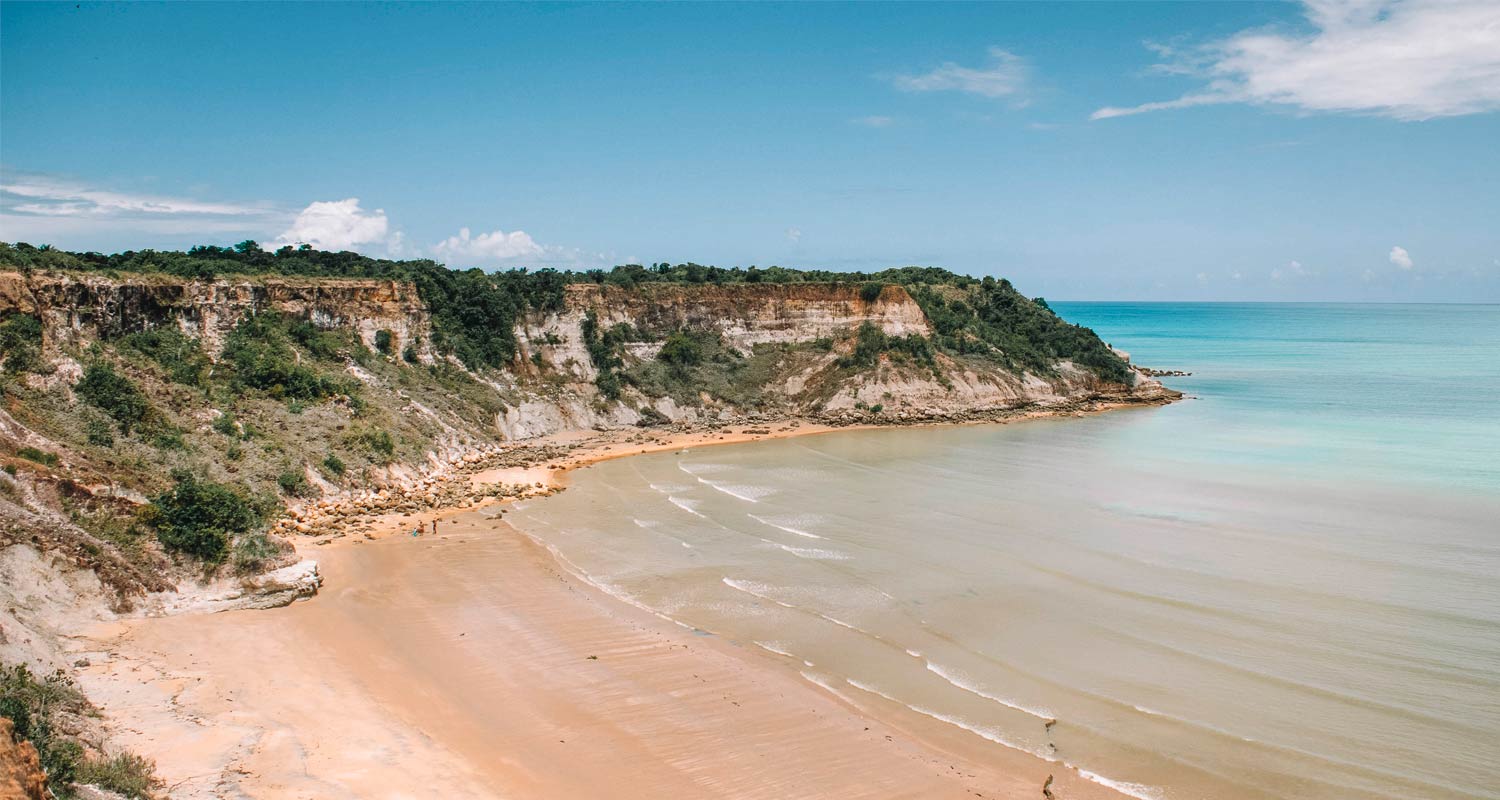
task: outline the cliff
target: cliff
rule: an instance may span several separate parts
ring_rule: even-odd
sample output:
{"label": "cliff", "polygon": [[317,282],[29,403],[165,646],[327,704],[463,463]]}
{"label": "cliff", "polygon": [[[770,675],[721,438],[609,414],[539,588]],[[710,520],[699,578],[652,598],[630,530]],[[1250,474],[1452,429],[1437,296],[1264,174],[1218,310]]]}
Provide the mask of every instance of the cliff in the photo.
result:
{"label": "cliff", "polygon": [[235,280],[189,281],[162,276],[138,275],[117,277],[83,274],[20,273],[0,271],[0,314],[19,313],[40,317],[45,345],[54,351],[169,324],[201,342],[204,349],[215,356],[222,350],[224,339],[246,315],[271,311],[309,319],[319,327],[352,329],[367,347],[373,348],[376,330],[391,330],[401,347],[414,340],[430,339],[430,318],[413,285],[395,281],[291,278],[244,278]]}
{"label": "cliff", "polygon": [[[263,520],[286,506],[407,486],[424,474],[480,452],[493,457],[514,442],[569,430],[744,423],[796,417],[840,424],[980,419],[1025,408],[1073,408],[1101,402],[1164,402],[1176,395],[1136,369],[1108,371],[1063,359],[1037,363],[1040,345],[1000,328],[954,328],[952,312],[997,297],[1052,335],[1098,342],[1008,289],[942,289],[873,283],[568,283],[549,300],[475,320],[432,306],[413,282],[386,279],[241,276],[196,280],[149,274],[17,270],[0,273],[0,351],[4,405],[0,410],[0,541],[28,541],[95,568],[124,596],[168,587],[191,571],[191,561],[163,550],[136,509],[186,478],[237,488]],[[289,566],[284,547],[248,529],[228,535],[224,549],[197,554],[253,572]],[[509,322],[494,340],[511,347],[499,367],[467,364],[454,355],[454,339],[495,334],[484,319]],[[923,306],[947,315],[937,324]]]}

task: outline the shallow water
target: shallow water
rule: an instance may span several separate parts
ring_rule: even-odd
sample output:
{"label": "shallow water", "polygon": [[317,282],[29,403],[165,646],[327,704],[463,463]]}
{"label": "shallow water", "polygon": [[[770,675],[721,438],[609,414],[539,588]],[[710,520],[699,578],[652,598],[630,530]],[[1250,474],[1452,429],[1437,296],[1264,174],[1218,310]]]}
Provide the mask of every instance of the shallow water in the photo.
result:
{"label": "shallow water", "polygon": [[810,680],[865,705],[894,701],[1003,745],[1072,764],[1137,796],[1167,798],[1500,797],[1500,468],[1500,373],[1500,307],[1057,303],[1060,314],[1095,328],[1141,363],[1195,371],[1166,382],[1197,397],[1173,406],[996,426],[855,432],[628,458],[581,471],[569,493],[518,508],[511,522],[547,543],[590,579],[663,615],[784,658]]}

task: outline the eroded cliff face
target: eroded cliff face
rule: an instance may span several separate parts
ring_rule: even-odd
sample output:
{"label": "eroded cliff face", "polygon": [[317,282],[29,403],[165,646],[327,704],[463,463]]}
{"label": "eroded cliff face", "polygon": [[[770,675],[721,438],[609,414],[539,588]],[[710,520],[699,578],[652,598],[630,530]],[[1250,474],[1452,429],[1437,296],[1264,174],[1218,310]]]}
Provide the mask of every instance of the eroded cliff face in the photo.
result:
{"label": "eroded cliff face", "polygon": [[[894,420],[960,417],[991,409],[1062,403],[1097,394],[1147,400],[1165,395],[1160,383],[1137,372],[1133,386],[1104,384],[1091,373],[1063,362],[1044,375],[1012,372],[997,365],[939,355],[937,369],[920,368],[884,357],[871,367],[853,371],[836,367],[855,331],[867,322],[891,337],[932,334],[927,316],[904,288],[892,284],[868,301],[855,284],[763,284],[713,285],[647,284],[632,288],[590,284],[567,286],[561,311],[523,316],[516,327],[517,355],[510,367],[473,376],[504,398],[490,433],[511,441],[575,429],[635,425],[647,420],[672,421],[726,420],[750,412],[790,415],[849,414],[877,405]],[[433,363],[431,315],[412,284],[380,280],[259,277],[234,280],[192,281],[159,276],[108,277],[99,275],[0,273],[0,312],[17,311],[40,317],[48,352],[77,351],[91,342],[166,324],[198,339],[211,357],[220,353],[225,338],[246,315],[268,311],[309,320],[321,328],[353,330],[365,347],[374,349],[377,331],[390,331],[397,354],[412,343],[418,362]],[[655,360],[666,332],[686,330],[715,333],[726,347],[747,358],[768,349],[804,347],[816,341],[832,345],[823,352],[776,359],[764,372],[764,393],[753,410],[707,397],[655,396],[628,386],[618,398],[606,399],[595,384],[600,374],[590,355],[584,320],[592,314],[598,331],[625,325],[641,335],[620,345],[627,365]],[[456,435],[464,426],[459,420],[441,418],[415,397],[411,407]],[[351,364],[348,370],[366,384],[380,386],[369,374]],[[456,441],[435,443],[442,447],[464,446]]]}
{"label": "eroded cliff face", "polygon": [[41,317],[46,346],[50,351],[168,324],[201,341],[205,350],[215,356],[222,350],[224,337],[248,314],[272,311],[307,319],[322,328],[352,328],[367,347],[374,347],[376,330],[391,330],[399,350],[414,341],[430,361],[430,316],[412,284],[394,281],[260,277],[240,280],[191,281],[155,276],[128,276],[116,278],[94,275],[0,272],[0,312],[15,310]]}

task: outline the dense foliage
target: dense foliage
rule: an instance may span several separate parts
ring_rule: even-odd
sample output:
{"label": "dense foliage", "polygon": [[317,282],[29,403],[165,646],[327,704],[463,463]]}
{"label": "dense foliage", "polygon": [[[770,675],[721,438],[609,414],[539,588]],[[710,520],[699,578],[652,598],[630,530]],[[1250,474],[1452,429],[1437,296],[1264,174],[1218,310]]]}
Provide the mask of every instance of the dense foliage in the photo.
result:
{"label": "dense foliage", "polygon": [[891,336],[884,333],[880,328],[869,322],[864,322],[856,332],[854,349],[850,355],[842,359],[840,365],[846,367],[870,367],[876,363],[880,355],[889,353],[901,358],[910,358],[928,367],[935,367],[935,354],[930,341],[922,335]]}
{"label": "dense foliage", "polygon": [[41,358],[42,327],[39,319],[31,315],[14,313],[0,320],[0,369],[7,373],[34,372],[42,368],[43,362]]}
{"label": "dense foliage", "polygon": [[352,385],[346,380],[327,376],[300,362],[292,346],[293,342],[301,345],[317,359],[337,359],[341,342],[336,335],[321,331],[305,320],[289,320],[273,312],[246,317],[226,338],[223,353],[224,360],[233,366],[235,379],[241,386],[262,391],[272,397],[299,400],[316,400],[352,391]]}
{"label": "dense foliage", "polygon": [[113,367],[105,363],[96,363],[89,366],[74,389],[82,400],[101,409],[116,421],[127,435],[137,426],[144,421],[151,407],[145,395],[132,381],[116,372]]}
{"label": "dense foliage", "polygon": [[123,336],[120,344],[149,358],[166,370],[166,374],[175,382],[190,386],[205,386],[213,364],[197,341],[176,328],[166,327],[134,332]]}
{"label": "dense foliage", "polygon": [[259,516],[248,498],[228,486],[199,480],[188,471],[178,471],[172,476],[176,482],[172,489],[153,498],[147,520],[155,528],[158,538],[167,549],[188,553],[209,562],[218,562],[225,556],[232,536],[250,531],[259,521]]}
{"label": "dense foliage", "polygon": [[[351,253],[287,247],[269,253],[250,240],[233,247],[199,246],[185,252],[129,251],[112,255],[66,252],[24,244],[0,244],[0,263],[26,269],[58,269],[109,272],[160,273],[200,279],[236,274],[393,279],[412,282],[432,313],[434,348],[455,355],[471,368],[504,366],[515,358],[514,327],[518,317],[529,310],[556,310],[562,308],[566,284],[595,283],[629,288],[643,284],[856,283],[862,300],[875,303],[885,285],[902,285],[910,291],[937,328],[937,348],[951,354],[987,357],[1015,367],[1045,372],[1058,360],[1070,360],[1111,381],[1129,381],[1129,370],[1091,330],[1062,321],[1044,303],[1024,298],[1008,281],[964,276],[934,267],[900,267],[872,273],[790,269],[782,267],[731,269],[693,264],[628,265],[578,272],[512,270],[489,273],[477,269],[451,270],[432,260],[392,261]],[[611,387],[615,369],[605,345],[608,332],[594,329],[590,336],[591,354],[604,377],[600,388]]]}

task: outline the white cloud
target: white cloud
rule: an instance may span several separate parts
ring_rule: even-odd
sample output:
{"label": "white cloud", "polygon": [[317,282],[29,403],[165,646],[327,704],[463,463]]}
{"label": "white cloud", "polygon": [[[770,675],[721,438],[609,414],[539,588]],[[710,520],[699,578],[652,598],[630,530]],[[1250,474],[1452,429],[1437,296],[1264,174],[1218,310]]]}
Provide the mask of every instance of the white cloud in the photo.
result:
{"label": "white cloud", "polygon": [[1012,97],[1017,95],[1025,88],[1029,69],[1024,59],[1002,48],[989,47],[990,65],[982,67],[967,67],[948,61],[929,72],[916,75],[898,75],[891,80],[898,89],[911,92],[958,91],[990,98]]}
{"label": "white cloud", "polygon": [[450,237],[434,246],[434,253],[441,258],[458,262],[468,261],[489,264],[521,260],[540,260],[547,250],[539,245],[524,231],[506,232],[499,230],[472,236],[469,228],[463,227],[457,236]]}
{"label": "white cloud", "polygon": [[785,233],[788,240],[794,243],[798,243],[803,234],[800,228],[794,226],[792,227],[788,227]]}
{"label": "white cloud", "polygon": [[[319,250],[330,251],[356,250],[361,245],[389,245],[392,238],[389,233],[389,222],[383,210],[366,211],[361,209],[358,197],[343,200],[313,202],[297,215],[291,226],[274,241],[273,248],[290,245],[308,244]],[[399,234],[394,240],[399,244]]]}
{"label": "white cloud", "polygon": [[1307,112],[1347,112],[1369,114],[1411,121],[1500,110],[1500,3],[1493,0],[1305,0],[1305,15],[1312,31],[1304,34],[1251,29],[1191,51],[1159,47],[1153,50],[1175,61],[1157,67],[1160,71],[1204,77],[1208,85],[1176,99],[1125,107],[1104,107],[1091,114],[1095,120],[1154,111],[1224,103],[1287,105]]}
{"label": "white cloud", "polygon": [[1389,253],[1389,259],[1391,263],[1403,270],[1411,270],[1413,267],[1413,261],[1408,251],[1402,247],[1398,246],[1394,246]]}
{"label": "white cloud", "polygon": [[852,119],[850,123],[873,128],[883,128],[888,127],[893,124],[894,120],[892,117],[880,115],[871,115]]}

